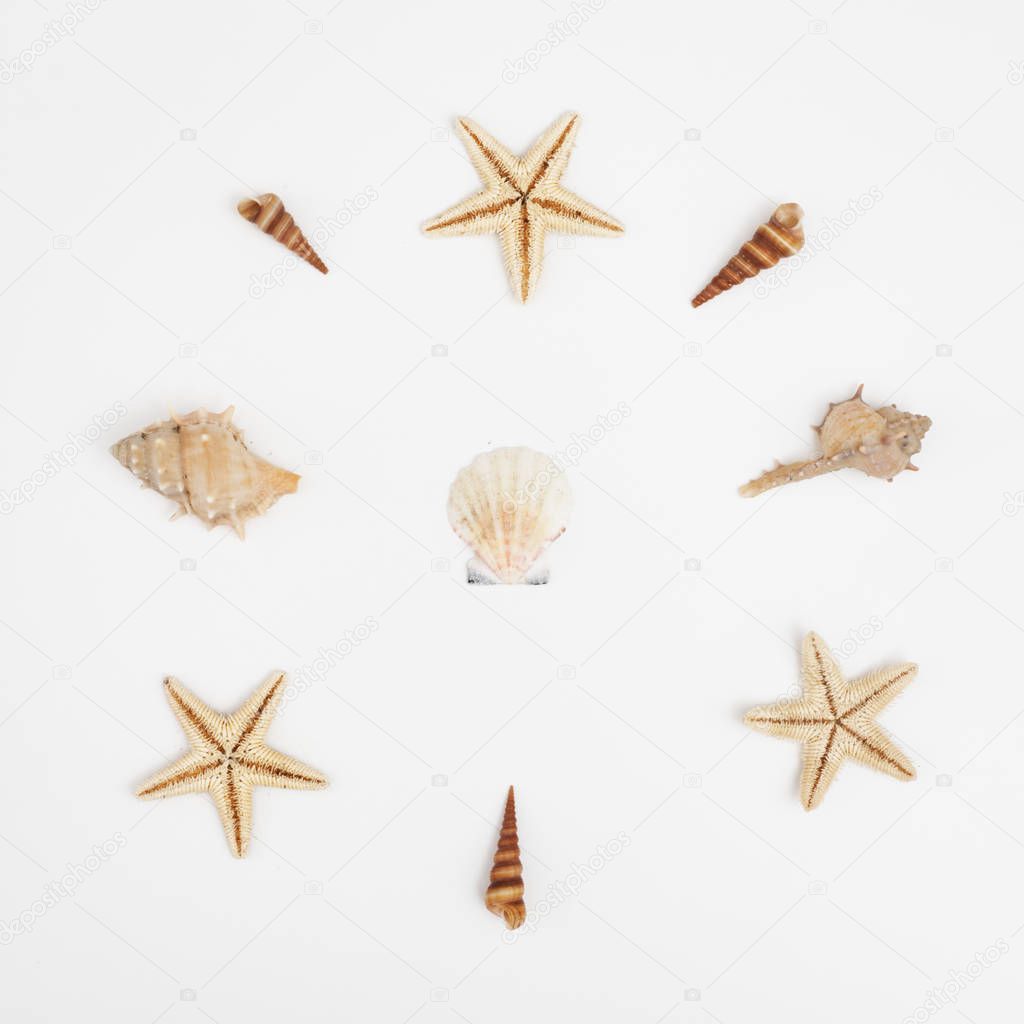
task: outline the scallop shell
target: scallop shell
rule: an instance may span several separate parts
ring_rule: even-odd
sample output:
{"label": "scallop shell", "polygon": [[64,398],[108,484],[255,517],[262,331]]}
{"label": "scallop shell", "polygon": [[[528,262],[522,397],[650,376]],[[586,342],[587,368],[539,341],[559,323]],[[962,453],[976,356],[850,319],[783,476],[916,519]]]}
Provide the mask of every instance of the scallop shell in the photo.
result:
{"label": "scallop shell", "polygon": [[571,506],[571,496],[565,475],[551,458],[527,447],[497,449],[480,455],[459,472],[451,487],[448,502],[448,519],[455,533],[476,552],[468,567],[468,580],[472,583],[548,583],[548,571],[540,559],[548,546],[565,531]]}
{"label": "scallop shell", "polygon": [[803,209],[797,203],[789,203],[778,206],[769,222],[758,227],[752,239],[744,244],[739,251],[704,289],[691,302],[695,309],[719,294],[777,264],[780,259],[794,255],[802,249],[804,244],[804,234],[800,224],[803,217]]}
{"label": "scallop shell", "polygon": [[328,269],[297,226],[277,195],[268,192],[255,199],[243,199],[237,207],[239,213],[247,220],[256,224],[262,231],[271,235],[302,259],[309,263],[323,274],[328,274]]}
{"label": "scallop shell", "polygon": [[890,481],[903,470],[915,471],[919,468],[911,462],[912,456],[921,450],[923,437],[932,424],[927,416],[902,412],[892,405],[874,409],[862,401],[862,384],[850,399],[840,403],[832,403],[822,424],[814,429],[818,432],[823,454],[816,459],[784,465],[780,464],[740,488],[740,495],[751,497],[778,486],[845,468],[855,468],[870,476]]}
{"label": "scallop shell", "polygon": [[523,899],[524,891],[516,817],[514,790],[510,785],[508,792],[502,826],[490,876],[490,884],[484,897],[487,909],[503,918],[508,929],[516,929],[523,924],[526,914],[526,907]]}
{"label": "scallop shell", "polygon": [[295,493],[300,477],[276,466],[249,452],[241,433],[231,422],[233,406],[219,414],[210,413],[203,409],[150,426],[121,440],[110,449],[113,456],[147,487],[159,492],[179,504],[172,520],[191,512],[210,528],[222,524],[230,525],[244,539],[244,521],[268,510],[281,495]]}

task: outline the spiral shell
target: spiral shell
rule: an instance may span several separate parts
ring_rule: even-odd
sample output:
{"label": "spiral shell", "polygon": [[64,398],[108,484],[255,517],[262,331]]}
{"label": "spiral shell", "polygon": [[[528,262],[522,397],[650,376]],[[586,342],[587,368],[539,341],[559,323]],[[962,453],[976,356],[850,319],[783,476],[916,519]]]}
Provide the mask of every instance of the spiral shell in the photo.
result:
{"label": "spiral shell", "polygon": [[490,876],[490,884],[486,892],[485,901],[488,910],[503,917],[507,929],[515,929],[521,926],[525,920],[526,910],[523,898],[524,892],[516,818],[514,790],[510,785],[508,792],[500,835]]}
{"label": "spiral shell", "polygon": [[244,521],[269,509],[281,495],[295,493],[300,477],[250,453],[241,433],[231,422],[233,406],[219,414],[212,414],[203,409],[150,426],[121,440],[110,448],[112,455],[147,487],[159,492],[179,504],[172,520],[191,512],[210,528],[222,524],[230,525],[244,539]]}
{"label": "spiral shell", "polygon": [[927,416],[902,412],[892,405],[874,409],[862,401],[862,384],[850,399],[839,403],[832,403],[822,424],[814,429],[818,432],[823,454],[816,459],[784,465],[780,464],[740,488],[740,495],[751,497],[778,486],[846,468],[855,468],[870,476],[890,481],[903,470],[915,471],[919,468],[911,462],[912,456],[921,450],[923,437],[932,424]]}
{"label": "spiral shell", "polygon": [[745,280],[778,263],[780,259],[794,255],[802,249],[804,244],[804,234],[800,224],[803,217],[803,209],[797,203],[789,203],[778,206],[769,222],[758,227],[752,239],[744,244],[715,277],[692,301],[692,307],[697,307]]}
{"label": "spiral shell", "polygon": [[571,494],[564,474],[552,458],[527,448],[499,448],[479,455],[458,473],[450,489],[447,512],[450,524],[458,536],[476,552],[468,567],[468,581],[475,583],[548,583],[548,571],[539,560],[549,544],[560,536],[566,528],[571,504]]}
{"label": "spiral shell", "polygon": [[323,274],[328,274],[328,269],[297,226],[277,195],[270,193],[259,196],[257,199],[244,199],[237,206],[238,212],[247,220],[256,224],[262,231],[271,235],[302,259],[309,263]]}

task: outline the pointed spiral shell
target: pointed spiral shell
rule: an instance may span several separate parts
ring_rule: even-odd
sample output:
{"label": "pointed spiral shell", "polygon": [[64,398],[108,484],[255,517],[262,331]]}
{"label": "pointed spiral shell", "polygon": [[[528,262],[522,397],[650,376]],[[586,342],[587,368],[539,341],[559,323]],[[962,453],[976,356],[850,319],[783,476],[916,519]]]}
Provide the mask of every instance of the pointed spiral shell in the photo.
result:
{"label": "pointed spiral shell", "polygon": [[692,306],[696,308],[723,292],[773,266],[781,259],[796,254],[804,247],[804,234],[800,224],[803,217],[803,209],[797,203],[789,203],[778,206],[769,222],[758,227],[752,239],[744,244],[715,277],[692,301]]}
{"label": "pointed spiral shell", "polygon": [[284,245],[302,259],[309,263],[323,274],[328,274],[328,269],[297,226],[277,195],[270,193],[259,196],[257,199],[244,199],[237,206],[239,214]]}
{"label": "pointed spiral shell", "polygon": [[515,929],[521,926],[525,920],[526,910],[523,898],[524,892],[516,818],[514,790],[510,785],[508,792],[501,831],[490,876],[490,884],[484,897],[487,909],[503,918],[507,928]]}

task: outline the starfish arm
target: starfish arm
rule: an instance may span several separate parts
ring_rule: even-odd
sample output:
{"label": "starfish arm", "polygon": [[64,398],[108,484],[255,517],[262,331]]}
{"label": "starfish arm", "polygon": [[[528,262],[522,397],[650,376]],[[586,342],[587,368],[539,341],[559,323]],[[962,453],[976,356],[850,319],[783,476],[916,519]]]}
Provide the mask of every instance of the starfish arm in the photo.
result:
{"label": "starfish arm", "polygon": [[523,191],[528,192],[550,183],[557,183],[564,172],[579,128],[579,115],[575,113],[567,113],[557,120],[539,137],[522,161],[526,175]]}
{"label": "starfish arm", "polygon": [[802,650],[802,683],[805,696],[824,702],[833,717],[837,716],[837,702],[846,685],[841,672],[822,638],[811,631],[804,639]]}
{"label": "starfish arm", "polygon": [[820,804],[840,767],[845,757],[846,752],[840,740],[841,730],[837,725],[824,730],[814,737],[804,742],[801,778],[801,802],[807,811],[812,810]]}
{"label": "starfish arm", "polygon": [[502,229],[500,234],[506,266],[514,293],[519,300],[525,303],[532,293],[540,275],[544,254],[545,225],[543,220],[530,212],[529,204],[519,203],[515,217]]}
{"label": "starfish arm", "polygon": [[579,235],[612,236],[623,234],[624,226],[611,215],[557,184],[535,189],[529,200],[531,207],[538,208],[549,229],[563,233]]}
{"label": "starfish arm", "polygon": [[519,202],[519,194],[506,186],[494,186],[462,202],[456,204],[423,225],[424,233],[438,235],[457,235],[497,233],[516,213],[515,207]]}
{"label": "starfish arm", "polygon": [[873,721],[860,715],[854,715],[842,722],[840,728],[846,735],[845,742],[850,756],[863,764],[901,780],[906,781],[916,778],[916,770],[913,764],[885,731]]}
{"label": "starfish arm", "polygon": [[917,673],[917,666],[911,663],[905,663],[872,672],[850,683],[843,695],[840,710],[843,715],[863,713],[867,718],[872,718],[908,686]]}
{"label": "starfish arm", "polygon": [[221,764],[220,757],[212,758],[209,752],[199,751],[191,751],[164,769],[154,774],[139,786],[136,792],[137,797],[147,800],[167,797],[186,793],[201,792],[209,789]]}
{"label": "starfish arm", "polygon": [[164,684],[167,697],[172,710],[183,729],[192,747],[198,751],[215,752],[223,752],[226,738],[225,734],[226,722],[225,717],[212,709],[185,687],[180,681],[173,677],[167,677]]}
{"label": "starfish arm", "polygon": [[744,720],[750,728],[767,735],[800,740],[808,740],[820,734],[823,730],[827,731],[833,721],[826,708],[810,699],[803,698],[755,708],[748,712]]}
{"label": "starfish arm", "polygon": [[241,752],[262,742],[276,711],[284,686],[285,674],[275,671],[253,693],[243,705],[226,720],[231,740],[228,752]]}
{"label": "starfish arm", "polygon": [[242,858],[246,855],[252,831],[252,786],[247,777],[246,773],[233,764],[229,764],[210,789],[219,816],[230,848],[235,857]]}
{"label": "starfish arm", "polygon": [[520,183],[523,173],[523,162],[502,144],[469,118],[464,117],[457,120],[457,129],[475,169],[487,186],[508,185],[517,192],[521,192]]}
{"label": "starfish arm", "polygon": [[248,779],[251,785],[290,789],[319,789],[328,786],[328,779],[318,771],[298,760],[260,743],[250,748],[238,756],[236,763]]}

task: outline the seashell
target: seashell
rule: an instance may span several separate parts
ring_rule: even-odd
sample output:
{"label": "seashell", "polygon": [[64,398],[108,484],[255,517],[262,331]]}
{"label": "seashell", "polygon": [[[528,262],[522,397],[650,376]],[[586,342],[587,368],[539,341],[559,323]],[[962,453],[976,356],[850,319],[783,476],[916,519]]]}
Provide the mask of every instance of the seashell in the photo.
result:
{"label": "seashell", "polygon": [[448,519],[454,531],[476,553],[467,566],[467,578],[469,583],[548,583],[549,573],[541,558],[547,547],[565,531],[571,504],[571,495],[565,475],[552,458],[525,447],[505,447],[481,454],[459,472],[451,486],[448,502]]}
{"label": "seashell", "polygon": [[816,459],[784,465],[780,464],[740,488],[740,495],[751,497],[778,486],[846,468],[858,469],[870,476],[889,480],[904,470],[916,471],[919,467],[912,464],[911,457],[921,450],[922,439],[933,422],[926,416],[902,412],[892,405],[874,409],[862,401],[862,384],[850,399],[840,403],[832,403],[822,424],[814,428],[818,433],[823,454]]}
{"label": "seashell", "polygon": [[244,521],[268,510],[281,495],[295,493],[300,476],[273,465],[248,451],[241,432],[230,422],[235,409],[230,407],[220,414],[210,413],[203,409],[150,426],[117,442],[110,450],[114,457],[146,486],[179,503],[171,521],[191,512],[210,528],[227,523],[244,539]]}
{"label": "seashell", "polygon": [[262,231],[271,235],[302,259],[309,263],[323,274],[328,274],[328,268],[314,250],[285,208],[281,199],[276,194],[268,193],[260,196],[256,199],[244,199],[237,205],[238,212],[247,220],[256,224]]}
{"label": "seashell", "polygon": [[490,884],[486,892],[485,901],[488,910],[503,917],[507,929],[515,929],[521,926],[525,920],[526,910],[523,898],[524,892],[515,807],[514,788],[509,786],[502,826],[490,876]]}
{"label": "seashell", "polygon": [[695,308],[745,280],[778,263],[780,259],[794,255],[802,249],[804,244],[804,234],[800,224],[804,214],[802,208],[797,203],[789,203],[778,206],[769,222],[758,227],[752,239],[744,244],[736,255],[723,267],[712,281],[690,303]]}

